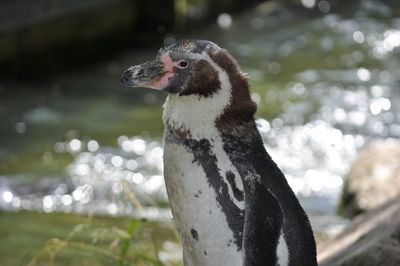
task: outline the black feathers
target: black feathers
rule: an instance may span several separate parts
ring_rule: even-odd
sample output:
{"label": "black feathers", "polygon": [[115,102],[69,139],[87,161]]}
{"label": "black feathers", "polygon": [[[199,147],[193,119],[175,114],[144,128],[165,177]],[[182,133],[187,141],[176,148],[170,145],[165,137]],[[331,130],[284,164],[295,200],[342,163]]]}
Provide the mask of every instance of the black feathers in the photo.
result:
{"label": "black feathers", "polygon": [[[277,166],[265,150],[260,135],[255,141],[249,142],[244,141],[240,138],[229,135],[223,135],[224,149],[228,154],[232,162],[237,169],[243,180],[245,195],[245,200],[246,208],[244,226],[243,247],[245,254],[245,265],[275,265],[274,256],[276,256],[276,249],[280,232],[282,231],[289,250],[289,266],[312,266],[317,265],[315,243],[311,227],[307,217],[301,206],[288,184],[284,176]],[[266,260],[272,264],[265,263]]]}

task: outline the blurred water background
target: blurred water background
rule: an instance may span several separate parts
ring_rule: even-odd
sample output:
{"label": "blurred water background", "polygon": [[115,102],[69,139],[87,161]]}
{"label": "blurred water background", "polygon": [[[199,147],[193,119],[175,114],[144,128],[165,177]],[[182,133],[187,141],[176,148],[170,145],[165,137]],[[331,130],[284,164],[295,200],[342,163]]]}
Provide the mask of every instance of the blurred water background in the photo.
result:
{"label": "blurred water background", "polygon": [[[250,74],[253,98],[258,104],[257,123],[267,149],[285,174],[289,183],[309,215],[314,229],[318,234],[329,235],[338,231],[348,221],[336,215],[337,206],[346,173],[360,148],[377,138],[398,138],[400,134],[400,8],[396,1],[377,1],[373,0],[342,2],[333,11],[329,1],[303,0],[302,5],[314,9],[302,8],[278,9],[271,13],[269,5],[261,4],[237,14],[221,13],[216,22],[203,28],[178,34],[166,34],[162,43],[151,44],[148,48],[135,48],[81,70],[61,73],[38,82],[0,82],[0,211],[15,212],[24,210],[51,213],[69,213],[140,217],[172,224],[163,178],[162,145],[162,107],[166,94],[152,90],[127,88],[119,83],[120,74],[128,67],[151,59],[155,56],[158,46],[167,45],[178,39],[190,38],[211,40],[228,50],[240,63],[242,70]],[[36,215],[25,214],[35,224]]]}

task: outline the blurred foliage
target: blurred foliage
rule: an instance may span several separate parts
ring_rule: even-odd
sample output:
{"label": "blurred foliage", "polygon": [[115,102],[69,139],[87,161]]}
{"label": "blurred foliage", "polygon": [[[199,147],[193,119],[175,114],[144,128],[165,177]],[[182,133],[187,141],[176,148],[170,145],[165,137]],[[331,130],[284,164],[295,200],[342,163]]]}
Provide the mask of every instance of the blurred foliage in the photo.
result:
{"label": "blurred foliage", "polygon": [[[158,253],[164,242],[179,243],[173,224],[165,222],[152,222],[145,220],[132,219],[113,217],[86,217],[73,214],[55,213],[42,213],[22,211],[17,213],[8,213],[0,212],[0,233],[2,237],[0,241],[0,247],[1,265],[127,265],[161,265]],[[179,265],[181,261],[169,262],[173,265]]]}

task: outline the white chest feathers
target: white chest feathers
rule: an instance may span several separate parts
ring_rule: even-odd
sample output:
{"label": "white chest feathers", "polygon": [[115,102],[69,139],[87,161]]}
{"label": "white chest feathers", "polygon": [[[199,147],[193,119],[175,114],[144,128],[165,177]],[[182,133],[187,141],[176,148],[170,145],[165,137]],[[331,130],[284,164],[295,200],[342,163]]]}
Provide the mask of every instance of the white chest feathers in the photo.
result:
{"label": "white chest feathers", "polygon": [[[226,209],[221,202],[221,195],[222,191],[216,191],[216,187],[211,184],[205,170],[188,147],[175,143],[165,143],[164,152],[164,167],[165,181],[173,215],[184,249],[184,260],[187,265],[243,265],[242,252],[235,243],[236,236],[227,216]],[[243,186],[239,175],[222,148],[222,140],[213,140],[211,147],[214,157],[210,159],[215,161],[221,180],[221,190],[225,187],[226,199],[231,201],[239,211],[243,211],[243,202],[235,198],[234,189],[242,191]],[[232,173],[233,181],[228,181],[226,176],[227,172]],[[232,187],[233,182],[236,188]]]}

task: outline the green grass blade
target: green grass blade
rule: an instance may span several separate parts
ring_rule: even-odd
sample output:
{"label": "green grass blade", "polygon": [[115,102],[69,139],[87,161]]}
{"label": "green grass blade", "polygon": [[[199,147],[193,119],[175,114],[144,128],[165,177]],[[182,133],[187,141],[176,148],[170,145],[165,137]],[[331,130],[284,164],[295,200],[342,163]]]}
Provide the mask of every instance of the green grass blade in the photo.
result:
{"label": "green grass blade", "polygon": [[121,245],[121,252],[118,265],[120,266],[124,266],[124,262],[126,261],[127,252],[129,248],[130,243],[136,228],[139,225],[140,221],[139,219],[133,219],[129,226],[127,231],[130,236],[129,238],[124,238]]}

